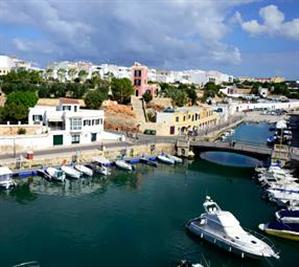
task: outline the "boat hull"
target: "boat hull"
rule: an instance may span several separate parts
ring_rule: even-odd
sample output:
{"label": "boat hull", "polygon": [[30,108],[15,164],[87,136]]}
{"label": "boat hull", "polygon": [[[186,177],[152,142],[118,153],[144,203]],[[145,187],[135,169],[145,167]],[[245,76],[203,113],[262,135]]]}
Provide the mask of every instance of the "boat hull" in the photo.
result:
{"label": "boat hull", "polygon": [[214,245],[228,252],[239,256],[242,258],[246,258],[259,259],[267,257],[269,258],[272,256],[266,256],[258,254],[251,253],[247,251],[242,250],[234,246],[230,243],[225,242],[224,240],[220,240],[218,236],[216,236],[209,232],[202,230],[196,229],[192,226],[190,221],[186,225],[187,230],[198,237],[205,240]]}
{"label": "boat hull", "polygon": [[267,229],[264,231],[268,234],[276,236],[281,238],[293,240],[299,241],[299,234],[297,233],[290,232],[286,231],[282,231],[273,229]]}

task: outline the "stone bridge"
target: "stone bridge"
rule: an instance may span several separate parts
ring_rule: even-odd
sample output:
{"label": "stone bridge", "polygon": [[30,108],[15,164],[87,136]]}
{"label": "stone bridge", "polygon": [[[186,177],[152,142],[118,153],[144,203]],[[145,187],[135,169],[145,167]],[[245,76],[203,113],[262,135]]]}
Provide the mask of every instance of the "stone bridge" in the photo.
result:
{"label": "stone bridge", "polygon": [[214,142],[196,141],[191,141],[189,145],[193,148],[194,152],[200,152],[213,151],[228,152],[235,153],[243,155],[248,156],[262,160],[266,159],[271,157],[272,149],[262,144],[252,144],[240,142],[236,142],[233,146],[231,143],[224,142],[212,143]]}

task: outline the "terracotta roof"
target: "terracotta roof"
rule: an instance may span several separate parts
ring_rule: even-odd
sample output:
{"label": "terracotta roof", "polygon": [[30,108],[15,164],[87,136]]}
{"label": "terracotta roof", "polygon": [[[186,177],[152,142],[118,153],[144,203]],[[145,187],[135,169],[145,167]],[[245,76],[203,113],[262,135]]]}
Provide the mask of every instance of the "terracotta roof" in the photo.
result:
{"label": "terracotta roof", "polygon": [[75,104],[79,105],[79,103],[78,99],[66,98],[60,98],[59,100],[60,104]]}

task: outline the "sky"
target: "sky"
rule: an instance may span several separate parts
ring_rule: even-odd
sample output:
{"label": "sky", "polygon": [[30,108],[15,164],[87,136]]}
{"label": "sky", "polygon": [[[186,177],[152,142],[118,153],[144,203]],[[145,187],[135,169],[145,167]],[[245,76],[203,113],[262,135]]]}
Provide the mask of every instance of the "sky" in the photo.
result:
{"label": "sky", "polygon": [[69,61],[84,60],[99,64],[106,63],[130,66],[136,61],[155,68],[173,70],[195,69],[210,70],[217,70],[237,76],[269,77],[275,75],[280,75],[290,79],[299,79],[299,0],[151,0],[0,0],[0,54],[13,55],[37,63],[42,67],[53,61],[71,60]]}

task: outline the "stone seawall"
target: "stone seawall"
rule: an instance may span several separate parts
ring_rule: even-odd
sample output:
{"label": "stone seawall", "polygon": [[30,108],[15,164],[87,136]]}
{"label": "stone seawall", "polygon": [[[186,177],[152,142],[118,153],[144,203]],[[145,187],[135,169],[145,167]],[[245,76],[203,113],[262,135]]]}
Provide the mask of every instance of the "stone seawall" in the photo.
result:
{"label": "stone seawall", "polygon": [[64,164],[70,164],[75,161],[81,163],[91,162],[94,157],[99,156],[103,156],[112,161],[124,155],[125,158],[133,158],[140,157],[143,155],[157,155],[162,152],[173,154],[175,153],[175,145],[167,143],[153,144],[141,145],[137,145],[125,147],[118,147],[106,149],[102,151],[98,150],[82,151],[79,153],[66,153],[52,154],[34,157],[34,159],[30,160],[25,159],[21,160],[6,160],[2,161],[2,166],[6,166],[13,170],[18,170],[35,169],[43,167],[52,166],[60,166]]}

